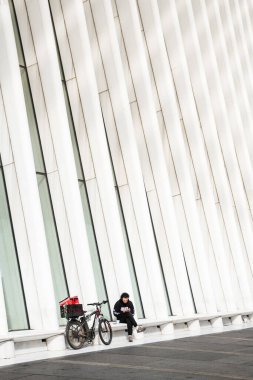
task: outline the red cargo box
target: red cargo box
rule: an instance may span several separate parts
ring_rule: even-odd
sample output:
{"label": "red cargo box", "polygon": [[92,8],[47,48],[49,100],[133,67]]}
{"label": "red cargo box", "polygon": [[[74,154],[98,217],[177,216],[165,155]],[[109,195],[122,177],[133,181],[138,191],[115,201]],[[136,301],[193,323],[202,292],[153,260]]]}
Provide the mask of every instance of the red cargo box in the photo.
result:
{"label": "red cargo box", "polygon": [[61,301],[59,303],[60,306],[68,305],[79,304],[79,300],[77,296],[72,296],[74,297],[68,297]]}
{"label": "red cargo box", "polygon": [[83,315],[84,313],[83,307],[82,304],[65,304],[64,306],[60,306],[60,308],[61,318],[65,318],[67,319],[72,318],[76,318]]}

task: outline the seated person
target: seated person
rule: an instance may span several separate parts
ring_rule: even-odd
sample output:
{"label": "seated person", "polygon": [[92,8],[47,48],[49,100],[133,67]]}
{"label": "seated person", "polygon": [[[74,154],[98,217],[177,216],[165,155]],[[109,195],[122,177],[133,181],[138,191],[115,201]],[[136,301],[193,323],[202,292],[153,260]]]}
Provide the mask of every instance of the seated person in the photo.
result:
{"label": "seated person", "polygon": [[[113,313],[120,322],[121,323],[127,323],[128,337],[129,342],[133,342],[132,332],[133,330],[133,326],[137,328],[137,323],[134,318],[134,308],[133,304],[129,299],[129,294],[127,293],[122,293],[120,299],[115,303]],[[138,326],[137,331],[138,333],[143,331],[146,329],[141,326]]]}

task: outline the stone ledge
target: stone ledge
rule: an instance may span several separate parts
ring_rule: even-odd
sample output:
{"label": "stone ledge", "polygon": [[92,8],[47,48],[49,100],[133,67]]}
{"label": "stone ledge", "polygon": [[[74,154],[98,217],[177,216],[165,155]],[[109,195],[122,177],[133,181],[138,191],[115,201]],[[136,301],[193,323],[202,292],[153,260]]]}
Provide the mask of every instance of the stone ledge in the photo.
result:
{"label": "stone ledge", "polygon": [[19,332],[15,334],[12,332],[9,337],[15,342],[20,342],[34,340],[42,340],[54,337],[61,335],[64,335],[65,329],[59,328],[61,329],[55,330],[50,330],[46,331],[40,330],[30,330]]}

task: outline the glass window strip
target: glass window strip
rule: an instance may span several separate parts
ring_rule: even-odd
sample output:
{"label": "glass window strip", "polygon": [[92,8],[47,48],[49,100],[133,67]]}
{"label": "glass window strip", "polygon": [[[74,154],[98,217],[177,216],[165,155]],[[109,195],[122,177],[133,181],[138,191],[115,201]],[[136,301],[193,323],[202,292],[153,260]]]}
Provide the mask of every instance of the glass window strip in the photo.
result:
{"label": "glass window strip", "polygon": [[5,180],[4,171],[2,164],[1,157],[0,158],[0,271],[1,275],[0,280],[2,283],[5,300],[8,327],[9,331],[18,330],[24,330],[30,328],[28,315],[20,267],[16,243],[10,208]]}
{"label": "glass window strip", "polygon": [[153,220],[150,208],[149,201],[147,194],[146,195],[146,196],[149,212],[151,222],[153,233],[153,235],[156,247],[157,254],[159,262],[160,270],[163,282],[164,292],[165,297],[167,306],[168,315],[173,315],[172,312],[172,310],[170,300],[168,289],[166,283],[165,276],[163,268],[162,262],[158,245],[157,238],[155,232],[154,223],[153,225]]}
{"label": "glass window strip", "polygon": [[12,21],[12,22],[14,33],[16,44],[17,51],[19,63],[20,66],[25,67],[25,58],[23,49],[21,41],[20,31],[19,31],[17,18],[13,2],[13,0],[9,0],[9,5]]}
{"label": "glass window strip", "polygon": [[[136,310],[138,318],[145,318],[144,310],[141,297],[137,276],[134,264],[131,247],[128,235],[123,209],[118,185],[113,162],[110,146],[107,134],[104,118],[103,121],[106,138],[110,161],[114,182],[116,197],[118,204],[118,208],[120,215],[122,229],[124,240],[127,257],[128,262],[130,271],[131,281],[133,289],[135,301]],[[102,116],[103,117],[103,111],[101,108]]]}
{"label": "glass window strip", "polygon": [[[97,292],[100,299],[108,299],[108,296],[103,271],[94,225],[90,205],[85,179],[78,140],[77,137],[68,93],[60,51],[52,13],[50,4],[50,0],[48,2],[51,16],[51,20],[54,33],[55,41],[57,52],[58,61],[60,69],[65,102],[69,125],[73,150],[76,166],[80,192],[82,203],[85,223],[93,268]],[[108,305],[105,305],[104,310],[104,315],[107,315],[111,320],[112,316],[111,311]]]}
{"label": "glass window strip", "polygon": [[[12,22],[14,30],[16,42],[19,46],[20,51],[22,51],[23,60],[20,66],[21,73],[26,74],[21,76],[26,106],[31,138],[35,164],[36,174],[40,175],[43,174],[46,180],[46,186],[44,186],[44,198],[49,198],[48,204],[50,204],[54,226],[55,241],[57,241],[57,247],[53,248],[58,251],[59,259],[57,263],[62,263],[56,268],[52,268],[52,272],[56,302],[68,296],[69,292],[66,275],[61,249],[56,222],[54,214],[50,191],[48,181],[42,146],[38,126],[32,95],[23,48],[21,37],[18,25],[18,21],[15,10],[13,0],[9,0],[10,7],[12,10]],[[40,191],[41,204],[48,248],[49,253],[53,251],[50,247],[52,235],[46,225],[50,221],[45,218],[45,210],[43,210],[43,193]],[[60,293],[65,295],[58,295],[59,291],[59,276],[62,280],[61,282],[62,290]],[[57,308],[59,320],[61,324],[64,323],[60,316],[58,308]],[[55,263],[57,262],[51,258],[51,263]]]}

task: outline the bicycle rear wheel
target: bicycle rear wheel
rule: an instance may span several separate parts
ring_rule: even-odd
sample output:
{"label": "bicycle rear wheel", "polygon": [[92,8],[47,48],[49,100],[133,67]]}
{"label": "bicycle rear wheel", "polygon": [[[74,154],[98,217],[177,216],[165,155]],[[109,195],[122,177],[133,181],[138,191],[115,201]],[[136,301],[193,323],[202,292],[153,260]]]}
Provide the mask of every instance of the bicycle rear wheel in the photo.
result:
{"label": "bicycle rear wheel", "polygon": [[83,327],[82,323],[77,320],[71,320],[67,323],[66,330],[66,338],[68,343],[70,347],[74,349],[78,349],[82,348],[86,341],[88,332],[86,331],[84,325]]}
{"label": "bicycle rear wheel", "polygon": [[99,334],[99,336],[103,344],[108,345],[111,343],[112,339],[112,331],[111,326],[108,320],[104,318],[103,318],[99,320],[98,330]]}

